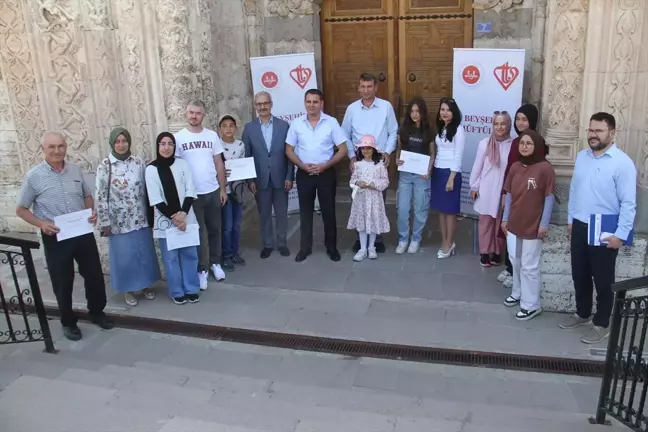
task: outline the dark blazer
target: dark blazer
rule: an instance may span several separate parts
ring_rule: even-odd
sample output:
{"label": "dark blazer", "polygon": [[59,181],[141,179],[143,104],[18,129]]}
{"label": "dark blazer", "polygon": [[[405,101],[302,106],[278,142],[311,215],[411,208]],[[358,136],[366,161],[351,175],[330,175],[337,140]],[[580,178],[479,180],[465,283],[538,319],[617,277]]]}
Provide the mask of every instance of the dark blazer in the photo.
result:
{"label": "dark blazer", "polygon": [[245,146],[246,157],[253,157],[254,159],[257,176],[256,181],[257,188],[264,189],[271,187],[278,188],[284,188],[284,181],[288,180],[293,182],[294,174],[294,164],[287,159],[285,152],[286,139],[289,127],[289,124],[283,120],[273,116],[273,131],[270,151],[268,151],[261,128],[261,124],[259,120],[255,119],[245,125],[242,136],[242,140]]}

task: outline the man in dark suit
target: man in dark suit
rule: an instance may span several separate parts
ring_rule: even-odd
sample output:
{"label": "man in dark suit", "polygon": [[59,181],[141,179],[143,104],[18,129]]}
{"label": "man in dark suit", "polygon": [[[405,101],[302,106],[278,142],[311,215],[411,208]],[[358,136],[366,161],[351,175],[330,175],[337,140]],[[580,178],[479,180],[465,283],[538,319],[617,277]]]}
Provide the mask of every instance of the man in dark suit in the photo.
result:
{"label": "man in dark suit", "polygon": [[294,166],[287,158],[285,152],[286,137],[289,127],[287,122],[271,115],[272,99],[270,94],[266,92],[259,92],[255,97],[255,107],[258,117],[245,125],[242,138],[245,147],[246,157],[254,157],[257,178],[249,181],[249,188],[255,196],[259,213],[263,245],[260,257],[264,259],[269,257],[274,247],[274,236],[272,220],[272,214],[273,206],[275,212],[277,237],[276,241],[278,250],[282,256],[289,256],[290,252],[287,246],[287,224],[288,192],[293,188]]}

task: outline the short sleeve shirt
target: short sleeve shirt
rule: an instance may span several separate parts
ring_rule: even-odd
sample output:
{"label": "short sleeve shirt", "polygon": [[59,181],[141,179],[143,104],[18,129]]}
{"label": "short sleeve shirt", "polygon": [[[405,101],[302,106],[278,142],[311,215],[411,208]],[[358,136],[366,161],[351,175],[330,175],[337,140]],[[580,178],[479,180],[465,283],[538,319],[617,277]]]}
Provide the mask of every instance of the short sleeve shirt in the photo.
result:
{"label": "short sleeve shirt", "polygon": [[33,212],[36,217],[42,220],[52,221],[55,217],[85,209],[84,199],[92,195],[92,191],[86,182],[81,169],[78,165],[65,162],[62,172],[57,172],[46,162],[42,162],[34,167],[27,173],[19,195],[17,205],[28,209],[33,207]]}
{"label": "short sleeve shirt", "polygon": [[321,117],[315,127],[311,125],[306,115],[295,119],[291,124],[287,134],[286,143],[294,148],[297,155],[303,163],[320,164],[328,162],[334,154],[334,150],[336,146],[340,146],[346,142],[346,137],[339,124],[336,119],[322,112]]}
{"label": "short sleeve shirt", "polygon": [[180,131],[175,135],[176,143],[176,156],[181,158],[187,162],[192,175],[195,187],[196,193],[201,195],[210,193],[219,189],[219,184],[216,169],[214,163],[214,156],[223,153],[223,148],[220,137],[212,130],[205,128],[199,133],[194,133],[185,128]]}
{"label": "short sleeve shirt", "polygon": [[505,183],[504,188],[506,192],[511,193],[512,198],[508,224],[508,231],[523,239],[537,239],[537,237],[546,197],[555,192],[555,172],[553,167],[547,160],[527,166],[518,161],[513,164]]}

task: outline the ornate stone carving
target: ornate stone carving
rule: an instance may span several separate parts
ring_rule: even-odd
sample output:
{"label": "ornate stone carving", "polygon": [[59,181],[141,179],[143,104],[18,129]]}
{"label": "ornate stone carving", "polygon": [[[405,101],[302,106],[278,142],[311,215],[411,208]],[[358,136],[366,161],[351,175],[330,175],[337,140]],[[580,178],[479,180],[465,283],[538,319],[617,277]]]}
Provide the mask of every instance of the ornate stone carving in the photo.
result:
{"label": "ornate stone carving", "polygon": [[267,8],[268,12],[272,15],[276,15],[280,17],[292,17],[302,15],[310,15],[314,13],[313,0],[269,0]]}
{"label": "ornate stone carving", "polygon": [[298,41],[294,40],[283,40],[276,42],[267,44],[268,55],[278,55],[300,53],[304,53],[313,52],[315,48],[315,42],[303,39]]}
{"label": "ornate stone carving", "polygon": [[549,42],[547,47],[549,60],[545,72],[545,82],[548,88],[548,100],[545,105],[545,121],[548,127],[546,131],[548,142],[552,148],[549,158],[557,164],[572,166],[578,149],[579,129],[579,108],[581,100],[585,55],[585,44],[587,25],[587,3],[583,0],[556,0],[551,3],[549,10]]}
{"label": "ornate stone carving", "polygon": [[492,9],[496,11],[506,10],[523,4],[524,0],[473,0],[473,9],[477,9],[486,10]]}
{"label": "ornate stone carving", "polygon": [[41,156],[40,147],[40,137],[44,128],[40,98],[37,83],[33,50],[29,43],[29,39],[20,0],[5,0],[0,3],[0,59],[2,63],[3,79],[7,87],[15,128],[18,132],[18,141],[21,145],[18,155],[22,174],[39,161]]}
{"label": "ornate stone carving", "polygon": [[200,31],[198,35],[200,46],[200,70],[198,76],[198,82],[201,93],[200,97],[205,103],[207,110],[206,126],[212,129],[216,129],[218,118],[216,96],[214,81],[215,74],[214,67],[215,56],[213,55],[211,25],[212,9],[211,0],[199,0],[198,18],[200,21]]}
{"label": "ornate stone carving", "polygon": [[170,123],[184,123],[186,104],[194,97],[195,91],[194,75],[196,69],[192,56],[191,36],[189,30],[189,10],[185,1],[169,0],[159,0],[157,10],[160,43],[161,65],[165,86],[165,106],[167,117]]}
{"label": "ornate stone carving", "polygon": [[75,21],[77,15],[71,6],[69,1],[49,0],[38,0],[38,13],[39,21],[38,23],[42,30],[47,31],[58,31],[66,29],[68,27],[68,23]]}

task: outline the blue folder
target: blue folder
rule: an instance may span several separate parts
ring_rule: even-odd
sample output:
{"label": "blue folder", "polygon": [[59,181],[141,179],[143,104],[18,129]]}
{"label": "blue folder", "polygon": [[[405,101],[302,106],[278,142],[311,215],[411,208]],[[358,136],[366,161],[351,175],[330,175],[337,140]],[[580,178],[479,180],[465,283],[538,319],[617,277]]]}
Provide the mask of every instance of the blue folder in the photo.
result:
{"label": "blue folder", "polygon": [[[616,232],[618,225],[619,215],[607,214],[592,214],[588,222],[588,244],[596,246],[605,246],[607,243],[599,241],[602,233],[608,233],[613,234]],[[633,242],[634,228],[629,233],[628,238],[623,243],[624,246],[631,246]]]}

